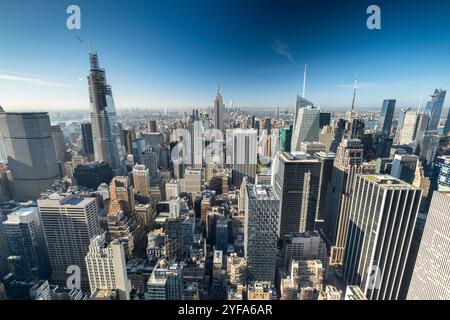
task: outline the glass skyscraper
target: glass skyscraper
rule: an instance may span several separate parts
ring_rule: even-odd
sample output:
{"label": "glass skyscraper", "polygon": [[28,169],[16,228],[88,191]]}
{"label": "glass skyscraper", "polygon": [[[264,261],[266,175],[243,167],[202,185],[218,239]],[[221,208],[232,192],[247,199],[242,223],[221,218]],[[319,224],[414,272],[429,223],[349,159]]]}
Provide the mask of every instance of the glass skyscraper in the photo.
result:
{"label": "glass skyscraper", "polygon": [[430,121],[428,126],[428,130],[432,131],[437,130],[437,128],[439,124],[443,106],[446,94],[445,90],[441,88],[442,89],[436,89],[434,93],[431,96],[431,100],[427,103],[426,108],[426,112],[427,110],[430,114]]}
{"label": "glass skyscraper", "polygon": [[393,117],[395,109],[396,100],[394,99],[387,99],[383,101],[383,103],[380,116],[380,120],[378,126],[378,131],[382,133],[383,135],[388,136],[390,135],[390,131],[392,124]]}

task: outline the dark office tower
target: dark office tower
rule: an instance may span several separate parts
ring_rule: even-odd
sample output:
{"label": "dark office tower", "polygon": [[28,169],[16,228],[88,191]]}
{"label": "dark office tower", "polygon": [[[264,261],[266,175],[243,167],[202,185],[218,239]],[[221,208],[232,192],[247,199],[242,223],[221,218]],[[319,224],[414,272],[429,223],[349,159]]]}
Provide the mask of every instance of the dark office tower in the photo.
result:
{"label": "dark office tower", "polygon": [[265,118],[264,127],[264,129],[268,131],[269,135],[270,134],[271,126],[271,118]]}
{"label": "dark office tower", "polygon": [[318,212],[320,192],[320,187],[321,163],[317,160],[308,155],[299,153],[293,153],[279,153],[274,165],[274,177],[273,188],[280,201],[280,217],[279,238],[283,238],[287,234],[297,232],[314,231],[316,217],[318,216]]}
{"label": "dark office tower", "polygon": [[104,69],[100,68],[98,57],[96,53],[89,53],[91,69],[88,79],[90,103],[91,109],[91,119],[93,138],[95,161],[104,161],[109,164],[113,171],[113,175],[120,175],[125,174],[126,170],[123,160],[120,132],[117,121],[117,117],[111,88],[107,83]]}
{"label": "dark office tower", "polygon": [[7,216],[7,220],[3,222],[3,228],[7,237],[10,257],[14,258],[9,261],[15,261],[14,265],[12,269],[17,279],[25,280],[36,279],[41,279],[50,276],[50,264],[48,258],[48,253],[41,221],[37,207],[23,207],[11,213]]}
{"label": "dark office tower", "polygon": [[436,89],[434,93],[430,96],[432,98],[428,102],[425,109],[430,115],[430,121],[428,126],[428,130],[431,131],[437,130],[439,124],[443,106],[446,94],[446,90],[442,89]]}
{"label": "dark office tower", "polygon": [[1,279],[9,273],[7,258],[9,255],[9,253],[7,239],[3,226],[1,222],[3,222],[3,216],[0,212],[0,279]]}
{"label": "dark office tower", "polygon": [[293,125],[285,125],[280,131],[280,151],[283,152],[290,152],[291,150],[291,141],[292,137]]}
{"label": "dark office tower", "polygon": [[350,120],[347,123],[346,133],[345,135],[347,139],[363,139],[364,135],[365,124],[363,120],[355,118]]}
{"label": "dark office tower", "polygon": [[365,296],[371,300],[394,300],[398,299],[409,251],[414,228],[419,208],[422,190],[390,176],[382,175],[361,175],[356,178],[349,219],[344,262],[344,277],[348,285],[359,285]]}
{"label": "dark office tower", "polygon": [[330,147],[330,151],[334,153],[336,153],[338,148],[344,137],[345,132],[347,124],[346,120],[340,117],[337,121],[334,136],[333,141]]}
{"label": "dark office tower", "polygon": [[396,100],[394,99],[387,99],[383,101],[383,105],[382,105],[380,117],[377,129],[377,131],[381,133],[385,136],[389,137],[392,125],[392,122],[395,109]]}
{"label": "dark office tower", "polygon": [[81,126],[82,139],[83,149],[83,154],[86,155],[93,155],[94,153],[93,139],[92,132],[92,127],[91,123],[82,123]]}
{"label": "dark office tower", "polygon": [[[336,155],[331,152],[317,152],[314,156],[321,164],[321,182],[319,206],[316,217],[315,222],[315,229],[322,229],[324,222],[324,218],[326,214],[327,202],[327,194],[331,180],[332,176],[334,160]],[[331,206],[331,203],[327,204]]]}
{"label": "dark office tower", "polygon": [[222,131],[222,134],[224,134],[224,127],[223,112],[224,106],[222,97],[220,93],[220,86],[218,83],[217,89],[217,93],[214,102],[214,123],[215,129]]}
{"label": "dark office tower", "polygon": [[167,218],[165,225],[165,245],[166,255],[168,259],[173,260],[179,262],[183,257],[183,220],[180,218]]}
{"label": "dark office tower", "polygon": [[85,164],[81,164],[75,167],[74,172],[74,177],[76,181],[78,186],[82,186],[86,188],[96,190],[103,183],[110,183],[113,176],[112,171],[110,167],[107,163],[103,162],[92,162]]}
{"label": "dark office tower", "polygon": [[26,201],[34,199],[38,197],[42,191],[50,188],[60,177],[60,173],[55,150],[49,116],[47,113],[7,113],[0,110],[0,135],[3,140],[8,163],[11,173],[13,181],[14,196],[16,200],[22,200]]}
{"label": "dark office tower", "polygon": [[355,179],[357,175],[362,173],[363,169],[363,147],[360,140],[355,139],[353,140],[343,140],[339,146],[336,155],[328,196],[331,205],[327,207],[324,225],[324,231],[328,243],[331,247],[330,258],[330,265],[341,265],[343,261],[343,256],[345,243],[345,239],[347,231],[348,219],[350,212],[350,202]]}
{"label": "dark office tower", "polygon": [[321,129],[326,126],[331,124],[331,113],[329,112],[320,112],[319,119],[319,128]]}
{"label": "dark office tower", "polygon": [[54,142],[57,161],[63,163],[65,160],[65,155],[66,149],[65,140],[63,132],[60,127],[61,126],[52,126],[52,137]]}
{"label": "dark office tower", "polygon": [[435,158],[433,162],[432,173],[430,180],[430,188],[427,200],[427,207],[430,205],[434,191],[446,191],[450,189],[450,156],[440,156]]}
{"label": "dark office tower", "polygon": [[133,154],[133,141],[135,138],[134,130],[131,128],[127,129],[123,129],[122,132],[124,144],[124,146],[126,154],[127,155]]}
{"label": "dark office tower", "polygon": [[158,132],[157,125],[157,121],[155,120],[149,120],[148,123],[148,130],[152,133],[156,133]]}

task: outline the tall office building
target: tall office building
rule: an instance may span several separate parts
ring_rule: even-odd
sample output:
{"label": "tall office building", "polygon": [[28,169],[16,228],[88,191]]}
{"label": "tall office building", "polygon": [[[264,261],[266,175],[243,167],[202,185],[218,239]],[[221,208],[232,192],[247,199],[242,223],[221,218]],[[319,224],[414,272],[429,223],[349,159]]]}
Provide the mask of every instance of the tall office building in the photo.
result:
{"label": "tall office building", "polygon": [[432,201],[427,217],[424,230],[421,241],[407,297],[408,300],[450,300],[450,260],[449,256],[450,248],[450,192],[435,192]]}
{"label": "tall office building", "polygon": [[89,250],[85,258],[89,280],[91,295],[98,290],[115,290],[118,294],[119,300],[130,300],[131,283],[128,278],[127,273],[127,269],[123,244],[117,239],[108,242],[106,238],[106,232],[91,239]]}
{"label": "tall office building", "polygon": [[52,126],[51,128],[52,132],[52,136],[54,143],[57,161],[61,162],[62,164],[65,160],[65,156],[66,148],[64,135],[62,130],[60,126]]}
{"label": "tall office building", "polygon": [[3,228],[8,242],[9,254],[15,258],[12,266],[17,279],[41,279],[49,276],[50,268],[46,243],[40,217],[39,212],[37,207],[23,207],[11,213],[7,216],[7,220],[3,222]]}
{"label": "tall office building", "polygon": [[246,206],[244,229],[244,251],[247,262],[248,271],[251,280],[262,281],[269,281],[274,283],[277,252],[277,230],[279,223],[279,206],[280,202],[276,194],[271,187],[247,184],[245,192]]}
{"label": "tall office building", "polygon": [[65,287],[69,276],[66,272],[70,266],[78,266],[81,271],[81,289],[89,289],[89,283],[85,261],[85,257],[88,251],[91,239],[97,235],[101,234],[97,202],[96,198],[83,198],[76,195],[68,194],[52,194],[37,200],[49,254],[52,271],[52,281]]}
{"label": "tall office building", "polygon": [[390,174],[394,177],[406,182],[412,184],[415,178],[416,170],[417,164],[418,166],[419,157],[415,155],[400,154],[396,154],[393,161]]}
{"label": "tall office building", "polygon": [[130,215],[134,213],[135,206],[134,189],[132,185],[128,176],[117,176],[113,178],[110,184],[110,193],[111,201],[119,201],[124,212],[128,215]]}
{"label": "tall office building", "polygon": [[1,279],[9,273],[9,269],[7,259],[9,255],[9,252],[7,238],[4,230],[3,225],[1,222],[3,222],[3,216],[0,212],[0,280]]}
{"label": "tall office building", "polygon": [[103,162],[90,162],[92,163],[81,164],[77,165],[74,170],[73,175],[76,181],[77,185],[90,189],[96,190],[102,183],[107,183],[109,184],[113,177],[112,171],[110,167],[107,163]]}
{"label": "tall office building", "polygon": [[415,138],[418,116],[417,112],[412,110],[410,110],[405,113],[402,126],[398,133],[398,144],[409,144],[413,142],[414,142]]}
{"label": "tall office building", "polygon": [[150,181],[149,170],[143,165],[136,164],[133,168],[132,174],[133,176],[133,180],[134,192],[137,194],[144,196],[149,196],[150,194]]}
{"label": "tall office building", "polygon": [[227,162],[232,165],[232,181],[233,185],[238,186],[242,183],[243,176],[247,176],[250,183],[254,182],[256,177],[257,161],[257,131],[254,129],[235,129],[227,131],[227,148],[230,154],[227,154]]}
{"label": "tall office building", "polygon": [[293,125],[286,124],[280,131],[280,142],[279,144],[281,153],[282,152],[290,152],[291,150],[292,137]]}
{"label": "tall office building", "polygon": [[294,127],[292,135],[291,152],[300,151],[300,146],[301,142],[312,142],[319,141],[320,126],[320,112],[319,108],[315,107],[313,103],[297,95],[297,99],[296,110],[294,120]]}
{"label": "tall office building", "polygon": [[273,176],[273,188],[279,199],[280,205],[280,224],[278,230],[278,237],[283,238],[286,234],[298,232],[314,231],[315,225],[315,220],[318,214],[320,192],[321,174],[321,163],[316,159],[306,154],[284,152],[286,153],[279,153],[277,159],[274,163]]}
{"label": "tall office building", "polygon": [[450,110],[449,110],[446,121],[444,127],[443,131],[443,135],[446,136],[449,134],[450,130]]}
{"label": "tall office building", "polygon": [[320,112],[319,127],[321,129],[323,129],[325,126],[330,125],[331,121],[331,112]]}
{"label": "tall office building", "polygon": [[125,174],[125,167],[123,163],[123,155],[121,143],[121,133],[117,121],[117,117],[111,88],[107,83],[104,69],[100,68],[97,53],[92,52],[89,54],[91,70],[88,78],[92,128],[94,152],[96,161],[104,161],[111,166],[114,175],[121,175]]}
{"label": "tall office building", "polygon": [[388,99],[383,101],[380,117],[377,129],[377,131],[384,135],[385,136],[389,138],[392,125],[392,122],[394,114],[396,101],[395,99]]}
{"label": "tall office building", "polygon": [[326,212],[324,230],[328,243],[331,247],[330,258],[330,265],[342,265],[344,248],[347,231],[348,220],[350,212],[350,201],[354,187],[354,183],[357,175],[363,173],[363,147],[360,140],[355,139],[353,140],[343,140],[338,148],[333,169],[328,196],[329,205]]}
{"label": "tall office building", "polygon": [[326,213],[327,203],[327,199],[328,190],[332,177],[333,170],[333,166],[336,155],[331,152],[317,152],[314,156],[321,164],[321,172],[320,176],[321,178],[320,187],[320,195],[318,209],[315,221],[315,229],[317,230],[323,228],[324,221]]}
{"label": "tall office building", "polygon": [[437,130],[440,120],[443,106],[446,94],[446,90],[445,90],[441,88],[440,89],[436,89],[434,93],[430,96],[432,98],[428,102],[425,108],[425,109],[430,115],[430,121],[428,127],[428,131],[433,131]]}
{"label": "tall office building", "polygon": [[183,265],[169,262],[164,259],[160,259],[153,270],[147,284],[148,289],[147,300],[182,300],[184,288],[183,285]]}
{"label": "tall office building", "polygon": [[194,168],[202,168],[203,161],[204,141],[203,137],[204,129],[202,121],[195,120],[193,124],[192,139],[192,147],[193,151],[192,158],[192,163]]}
{"label": "tall office building", "polygon": [[91,123],[82,123],[81,125],[82,143],[83,149],[83,153],[85,156],[94,154],[93,138],[92,131],[92,127]]}
{"label": "tall office building", "polygon": [[359,175],[356,179],[355,188],[352,199],[346,243],[344,263],[344,277],[347,284],[360,286],[365,296],[370,300],[394,300],[398,299],[409,251],[420,203],[422,191],[418,188],[390,176],[380,175]]}
{"label": "tall office building", "polygon": [[319,234],[318,232],[307,232],[303,233],[293,233],[286,235],[284,239],[282,255],[285,268],[286,267],[289,267],[291,259],[300,260],[320,260],[325,269],[328,264],[327,257],[327,251],[326,244]]}
{"label": "tall office building", "polygon": [[34,199],[38,197],[42,191],[50,188],[56,180],[60,179],[60,172],[56,156],[55,148],[52,136],[52,131],[49,117],[47,113],[7,113],[0,109],[0,135],[3,141],[7,158],[9,168],[12,176],[14,197],[15,199],[25,201]]}
{"label": "tall office building", "polygon": [[220,93],[220,86],[218,83],[216,96],[214,102],[214,113],[213,111],[214,117],[214,125],[215,129],[222,131],[223,136],[225,134],[224,125],[223,111],[224,108],[223,99]]}

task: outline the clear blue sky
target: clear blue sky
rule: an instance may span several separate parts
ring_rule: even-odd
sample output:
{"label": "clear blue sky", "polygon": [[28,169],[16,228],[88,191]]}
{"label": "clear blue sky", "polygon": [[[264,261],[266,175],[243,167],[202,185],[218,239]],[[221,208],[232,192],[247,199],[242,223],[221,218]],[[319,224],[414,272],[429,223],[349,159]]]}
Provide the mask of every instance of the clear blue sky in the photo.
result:
{"label": "clear blue sky", "polygon": [[[149,107],[188,108],[212,105],[216,84],[220,80],[224,101],[243,107],[292,107],[302,85],[303,65],[308,63],[307,97],[325,109],[349,107],[352,97],[352,83],[357,69],[361,85],[356,104],[362,108],[380,108],[384,98],[397,98],[399,107],[418,104],[422,89],[425,97],[437,87],[450,88],[450,2],[433,0],[423,1],[276,1],[254,0],[163,1],[43,0],[0,0],[0,104],[8,110],[19,109],[26,110],[89,109],[86,78],[89,70],[87,50],[75,37],[89,40],[99,54],[101,64],[106,70],[118,108],[133,107]],[[69,4],[78,4],[82,11],[82,28],[79,32],[66,30],[66,9]],[[367,30],[366,25],[366,9],[371,3],[381,6],[382,30]]]}

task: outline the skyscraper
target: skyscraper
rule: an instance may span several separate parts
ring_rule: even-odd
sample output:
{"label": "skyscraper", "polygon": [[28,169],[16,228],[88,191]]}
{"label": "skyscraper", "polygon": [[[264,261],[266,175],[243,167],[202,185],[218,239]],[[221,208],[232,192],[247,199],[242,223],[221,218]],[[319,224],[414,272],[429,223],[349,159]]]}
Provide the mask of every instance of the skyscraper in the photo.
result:
{"label": "skyscraper", "polygon": [[274,283],[277,252],[277,229],[279,222],[279,199],[271,187],[247,184],[245,192],[246,206],[244,229],[244,251],[251,280],[262,281],[269,281]]}
{"label": "skyscraper", "polygon": [[52,132],[52,136],[54,143],[57,161],[63,163],[65,160],[65,156],[66,148],[64,135],[62,130],[60,126],[52,126],[51,128]]}
{"label": "skyscraper", "polygon": [[7,216],[7,220],[3,222],[3,228],[8,240],[9,254],[18,258],[16,260],[19,264],[14,266],[17,279],[40,279],[49,276],[50,267],[48,259],[48,254],[43,229],[39,215],[38,207],[24,207],[13,212]]}
{"label": "skyscraper", "polygon": [[419,158],[418,156],[414,155],[400,154],[396,154],[392,163],[391,172],[392,176],[408,183],[412,184],[415,178],[416,168],[418,164]]}
{"label": "skyscraper", "polygon": [[128,176],[115,176],[111,182],[110,187],[110,192],[111,202],[116,200],[120,202],[121,206],[126,214],[130,215],[134,213],[135,204],[134,193],[133,187]]}
{"label": "skyscraper", "polygon": [[446,94],[446,90],[445,90],[441,88],[440,89],[436,89],[434,93],[430,96],[432,98],[428,102],[425,108],[425,110],[429,112],[430,116],[430,121],[428,127],[428,131],[433,131],[437,130],[439,124],[443,106]]}
{"label": "skyscraper", "polygon": [[400,130],[398,131],[397,136],[397,140],[398,144],[409,144],[413,142],[414,142],[416,132],[418,116],[417,112],[412,110],[403,111],[405,109],[401,109],[404,113],[402,126]]}
{"label": "skyscraper", "polygon": [[123,244],[117,239],[108,242],[106,238],[106,232],[91,239],[89,250],[85,258],[91,291],[91,295],[97,290],[116,290],[120,300],[130,300],[131,283],[128,278]]}
{"label": "skyscraper", "polygon": [[280,131],[280,151],[283,152],[290,152],[291,150],[291,143],[292,137],[293,125],[286,124]]}
{"label": "skyscraper", "polygon": [[333,166],[336,155],[331,152],[317,152],[314,157],[321,163],[321,180],[320,184],[321,188],[320,191],[320,195],[319,206],[316,218],[315,230],[322,229],[326,213],[327,203],[327,198],[328,190],[332,177],[333,170]]}
{"label": "skyscraper", "polygon": [[91,68],[89,77],[88,77],[91,112],[91,118],[94,152],[96,161],[104,161],[111,166],[114,175],[121,175],[125,174],[125,167],[123,163],[123,155],[121,143],[121,133],[117,121],[116,109],[114,103],[111,87],[107,83],[104,69],[100,68],[97,53],[91,52],[89,55]]}
{"label": "skyscraper", "polygon": [[352,198],[348,230],[345,249],[344,268],[344,277],[348,285],[359,285],[366,296],[369,300],[394,300],[398,299],[409,251],[411,241],[420,203],[422,191],[418,188],[390,176],[380,175],[359,175],[356,179],[355,188]]}
{"label": "skyscraper", "polygon": [[83,154],[86,156],[95,154],[94,153],[93,138],[92,131],[92,127],[91,123],[82,123],[81,126],[82,140],[83,150]]}
{"label": "skyscraper", "polygon": [[149,196],[150,194],[150,181],[149,170],[143,165],[136,164],[133,168],[133,180],[134,192],[137,194],[144,196]]}
{"label": "skyscraper", "polygon": [[31,200],[37,198],[43,190],[49,189],[60,176],[60,172],[56,157],[55,149],[49,117],[47,113],[10,113],[2,112],[0,108],[0,134],[3,140],[8,163],[11,173],[13,181],[14,197],[18,200]]}
{"label": "skyscraper", "polygon": [[320,193],[320,187],[321,163],[316,159],[306,154],[284,152],[286,153],[279,153],[273,169],[273,188],[279,199],[280,205],[280,223],[278,231],[278,236],[282,238],[287,234],[297,232],[314,231],[316,217],[318,213],[318,209]]}
{"label": "skyscraper", "polygon": [[235,129],[227,131],[227,150],[231,154],[227,154],[227,162],[232,165],[232,181],[233,185],[238,186],[242,183],[243,176],[247,176],[250,183],[254,182],[256,177],[257,161],[257,131],[254,129]]}
{"label": "skyscraper", "polygon": [[220,93],[220,86],[218,83],[217,87],[217,91],[216,96],[214,102],[214,123],[215,129],[222,131],[222,135],[223,134],[225,133],[224,129],[223,110],[224,106],[222,97]]}
{"label": "skyscraper", "polygon": [[97,203],[96,198],[82,198],[76,195],[68,194],[52,194],[36,200],[38,205],[48,249],[52,271],[52,279],[54,283],[61,285],[65,287],[70,274],[66,273],[70,266],[76,266],[80,268],[81,274],[81,288],[85,290],[89,288],[89,283],[85,261],[85,257],[88,251],[91,239],[101,233]]}
{"label": "skyscraper", "polygon": [[0,277],[1,279],[9,273],[9,269],[7,261],[8,255],[9,257],[9,252],[7,238],[4,230],[3,225],[1,222],[3,222],[3,217],[1,213],[0,212]]}
{"label": "skyscraper", "polygon": [[350,207],[350,202],[355,179],[357,175],[363,173],[363,147],[360,140],[355,139],[353,140],[343,140],[338,148],[334,164],[328,197],[330,201],[326,212],[324,230],[328,243],[331,247],[330,258],[330,265],[342,264]]}
{"label": "skyscraper", "polygon": [[319,136],[320,130],[319,126],[320,122],[320,112],[319,108],[315,107],[313,103],[297,95],[296,113],[295,111],[294,127],[292,135],[291,151],[300,151],[300,146],[301,142],[312,142],[319,141]]}
{"label": "skyscraper", "polygon": [[394,99],[388,99],[383,101],[380,117],[378,125],[377,130],[385,136],[389,137],[391,129],[393,117],[395,109],[396,100]]}
{"label": "skyscraper", "polygon": [[428,214],[416,262],[407,297],[408,300],[450,300],[450,261],[449,257],[450,247],[450,192],[435,192],[432,201]]}

